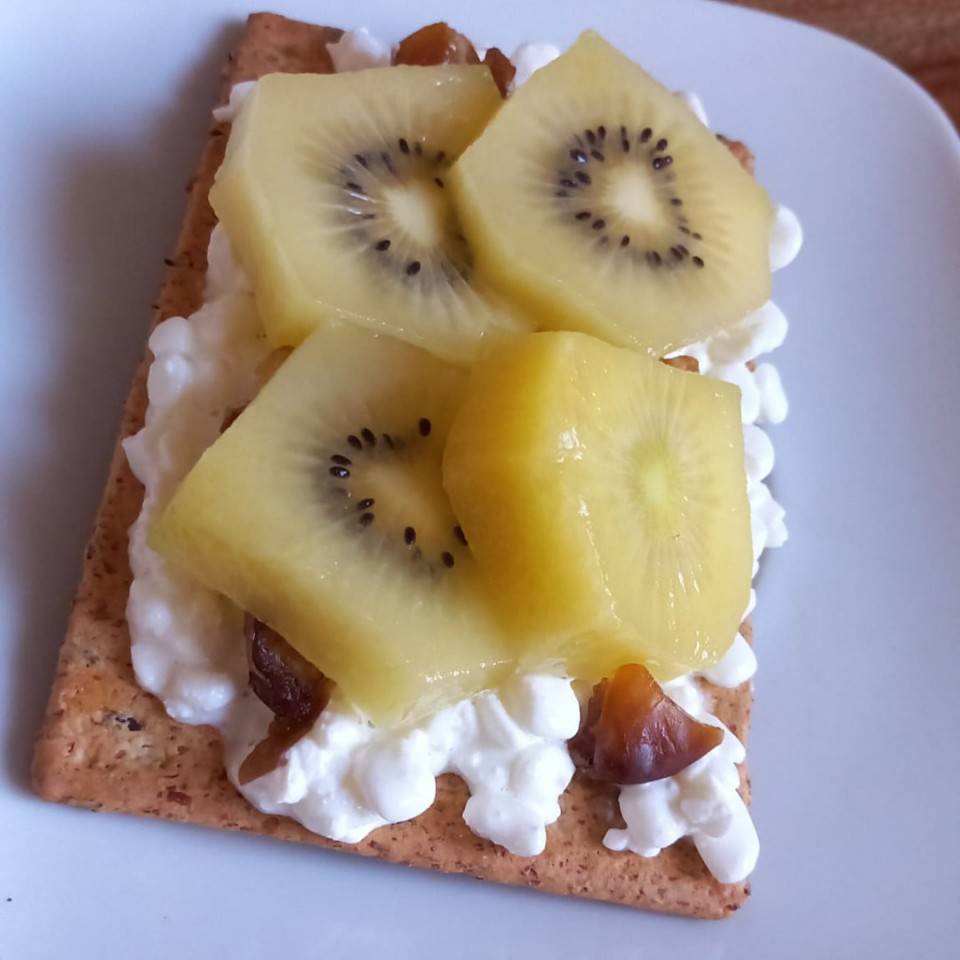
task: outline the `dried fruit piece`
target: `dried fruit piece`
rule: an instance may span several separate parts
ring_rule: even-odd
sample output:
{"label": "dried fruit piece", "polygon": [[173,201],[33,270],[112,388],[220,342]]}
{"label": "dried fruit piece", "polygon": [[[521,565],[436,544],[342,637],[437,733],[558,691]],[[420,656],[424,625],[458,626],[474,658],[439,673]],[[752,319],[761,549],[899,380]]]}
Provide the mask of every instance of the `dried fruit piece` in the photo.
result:
{"label": "dried fruit piece", "polygon": [[284,754],[309,732],[313,722],[305,722],[291,725],[275,718],[270,725],[266,736],[254,747],[241,764],[238,773],[238,780],[241,787],[273,771],[281,764]]}
{"label": "dried fruit piece", "polygon": [[315,720],[329,700],[333,684],[324,674],[298,652],[279,634],[261,621],[248,614],[245,621],[250,686],[259,699],[272,711],[277,718],[291,724]]}
{"label": "dried fruit piece", "polygon": [[508,57],[498,48],[492,47],[487,50],[483,60],[484,64],[488,65],[502,96],[506,97],[516,73],[516,67]]}
{"label": "dried fruit piece", "polygon": [[328,703],[334,685],[326,676],[302,656],[277,633],[261,621],[247,614],[244,627],[247,646],[250,686],[254,693],[274,714],[267,735],[244,760],[238,772],[241,786],[268,773],[278,766],[284,753],[308,732]]}
{"label": "dried fruit piece", "polygon": [[467,37],[454,29],[444,22],[437,22],[421,28],[403,39],[399,44],[393,56],[393,65],[406,65],[425,66],[445,64],[461,64],[474,65],[480,63],[480,59],[473,45]]}
{"label": "dried fruit piece", "polygon": [[[444,22],[437,22],[419,29],[402,40],[395,51],[393,58],[394,65],[406,65],[425,66],[447,64],[475,65],[481,62],[475,47],[467,37]],[[482,62],[488,66],[502,96],[506,97],[516,72],[515,67],[510,60],[498,47],[487,49]]]}
{"label": "dried fruit piece", "polygon": [[617,670],[612,680],[604,680],[595,687],[582,729],[570,746],[575,756],[592,778],[625,785],[645,783],[673,776],[704,756],[722,742],[722,728],[698,721],[668,697],[647,669],[639,664],[626,664]]}
{"label": "dried fruit piece", "polygon": [[688,372],[699,373],[699,362],[695,357],[684,355],[669,358],[665,358],[661,361],[667,365]]}

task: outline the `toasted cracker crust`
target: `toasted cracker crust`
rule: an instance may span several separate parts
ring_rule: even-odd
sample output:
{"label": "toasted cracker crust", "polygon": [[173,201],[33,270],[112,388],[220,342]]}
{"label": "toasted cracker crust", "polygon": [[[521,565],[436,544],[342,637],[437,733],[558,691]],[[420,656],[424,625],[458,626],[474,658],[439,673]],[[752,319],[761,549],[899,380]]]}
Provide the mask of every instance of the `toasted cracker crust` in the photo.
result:
{"label": "toasted cracker crust", "polygon": [[[291,820],[259,813],[236,792],[225,776],[220,736],[214,728],[180,725],[167,716],[160,702],[137,685],[132,671],[125,608],[130,582],[127,531],[140,511],[143,490],[130,471],[119,442],[142,428],[149,356],[140,365],[123,412],[121,430],[60,656],[50,701],[34,754],[33,785],[40,797],[92,809],[123,812],[264,834],[415,866],[650,909],[707,918],[721,918],[740,908],[750,891],[747,883],[723,885],[710,875],[690,841],[681,841],[652,859],[605,850],[601,842],[608,827],[621,825],[616,788],[577,777],[561,801],[563,817],[548,830],[547,852],[536,858],[517,857],[471,833],[461,818],[468,791],[455,775],[440,777],[435,805],[415,820],[381,828],[353,847],[318,837]],[[252,15],[224,71],[221,102],[226,100],[231,84],[270,72],[329,72],[332,66],[325,46],[341,32],[268,14]],[[206,198],[224,151],[229,125],[213,124],[196,177],[190,181],[187,211],[175,258],[167,274],[154,322],[195,311],[202,302],[208,240],[216,219]],[[751,701],[749,683],[734,691],[715,689],[716,713],[742,739],[746,739]]]}

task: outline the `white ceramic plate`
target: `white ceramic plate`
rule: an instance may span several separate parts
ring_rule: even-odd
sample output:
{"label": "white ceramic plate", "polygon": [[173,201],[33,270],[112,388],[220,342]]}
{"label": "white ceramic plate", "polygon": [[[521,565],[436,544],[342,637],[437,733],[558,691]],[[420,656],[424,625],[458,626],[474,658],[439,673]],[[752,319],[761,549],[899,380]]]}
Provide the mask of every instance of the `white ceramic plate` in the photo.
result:
{"label": "white ceramic plate", "polygon": [[458,6],[451,0],[411,4],[277,1],[284,12],[397,37],[431,19],[448,17],[477,40],[510,47],[522,39],[569,41],[588,24],[603,31],[669,85],[698,90],[716,127],[747,140],[759,156],[758,173],[773,195],[800,212],[808,240],[799,261],[776,277],[776,298],[793,323],[790,338],[776,358],[792,400],[792,417],[777,431],[776,493],[787,504],[792,540],[765,560],[757,622],[760,668],[750,755],[762,849],[752,900],[738,916],[719,924],[680,920],[437,876],[254,838],[49,806],[26,793],[26,767],[127,386],[182,212],[183,186],[199,155],[222,56],[248,4],[240,0],[169,4],[63,3],[6,0],[0,9],[0,325],[0,479],[2,483],[2,785],[0,789],[0,957],[356,957],[585,957],[595,955],[697,957],[947,957],[960,935],[957,722],[960,537],[958,415],[960,408],[960,145],[942,113],[911,81],[877,58],[841,40],[780,20],[710,3],[487,2]]}

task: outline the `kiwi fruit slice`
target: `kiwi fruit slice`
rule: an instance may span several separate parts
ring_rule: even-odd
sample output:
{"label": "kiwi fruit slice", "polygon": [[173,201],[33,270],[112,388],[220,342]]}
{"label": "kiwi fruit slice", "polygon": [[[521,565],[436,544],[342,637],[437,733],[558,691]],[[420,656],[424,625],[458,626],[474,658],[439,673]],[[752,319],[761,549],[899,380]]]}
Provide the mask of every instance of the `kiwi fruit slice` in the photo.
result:
{"label": "kiwi fruit slice", "polygon": [[723,329],[769,298],[768,240],[773,211],[765,192],[680,100],[594,32],[585,32],[565,54],[533,75],[512,97],[452,169],[450,178],[466,234],[481,270],[550,329],[581,329],[618,345],[644,349],[660,356]]}
{"label": "kiwi fruit slice", "polygon": [[711,665],[723,655],[735,636],[749,596],[753,560],[738,388],[661,363],[642,353],[615,347],[581,333],[543,332],[516,338],[476,365],[449,434],[443,465],[445,487],[504,621],[529,647],[530,655],[562,659],[573,675],[588,682],[609,675],[622,663],[641,662],[661,681]]}
{"label": "kiwi fruit slice", "polygon": [[226,156],[210,195],[214,209],[251,278],[268,338],[274,346],[297,345],[324,319],[346,319],[381,330],[456,362],[471,360],[490,340],[528,327],[509,304],[479,281],[445,183],[450,165],[482,129],[503,101],[488,67],[445,64],[427,67],[401,66],[331,75],[269,75],[258,81],[231,132]]}
{"label": "kiwi fruit slice", "polygon": [[442,486],[441,463],[446,433],[463,391],[465,373],[420,349],[347,323],[320,327],[293,354],[187,476],[151,530],[150,545],[176,565],[276,630],[376,722],[390,722],[442,706],[494,683],[512,656],[479,581],[476,565]]}

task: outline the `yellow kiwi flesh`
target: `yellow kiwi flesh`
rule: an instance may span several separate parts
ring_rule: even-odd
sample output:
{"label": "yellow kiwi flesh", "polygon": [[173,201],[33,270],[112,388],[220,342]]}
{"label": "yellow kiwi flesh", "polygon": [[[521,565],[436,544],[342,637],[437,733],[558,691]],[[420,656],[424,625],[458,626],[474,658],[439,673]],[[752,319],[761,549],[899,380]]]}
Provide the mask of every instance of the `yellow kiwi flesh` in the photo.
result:
{"label": "yellow kiwi flesh", "polygon": [[769,243],[772,207],[764,191],[681,101],[598,35],[588,30],[568,51],[521,86],[454,166],[450,177],[465,232],[481,271],[515,301],[524,304],[542,328],[586,331],[610,342],[661,356],[724,329],[770,297]]}
{"label": "yellow kiwi flesh", "polygon": [[478,279],[445,183],[449,166],[482,129],[503,102],[487,67],[443,65],[431,67],[402,66],[330,75],[270,74],[258,80],[232,129],[226,156],[210,195],[213,207],[251,279],[268,338],[274,346],[298,344],[319,324],[329,319],[346,319],[392,335],[456,362],[468,362],[482,352],[487,343],[530,327],[514,307]]}
{"label": "yellow kiwi flesh", "polygon": [[441,460],[448,426],[462,393],[465,373],[417,348],[348,324],[319,327],[290,357],[252,403],[203,456],[184,481],[149,533],[151,546],[172,563],[273,627],[340,686],[347,697],[379,724],[427,712],[494,685],[514,656],[479,584],[476,565],[463,540],[441,482]]}
{"label": "yellow kiwi flesh", "polygon": [[528,661],[558,660],[575,676],[595,681],[625,662],[642,662],[661,680],[714,664],[732,643],[749,596],[752,556],[738,388],[669,366],[581,333],[533,333],[503,346],[473,369],[463,402],[451,427],[444,459],[444,484],[501,616],[526,646]]}

